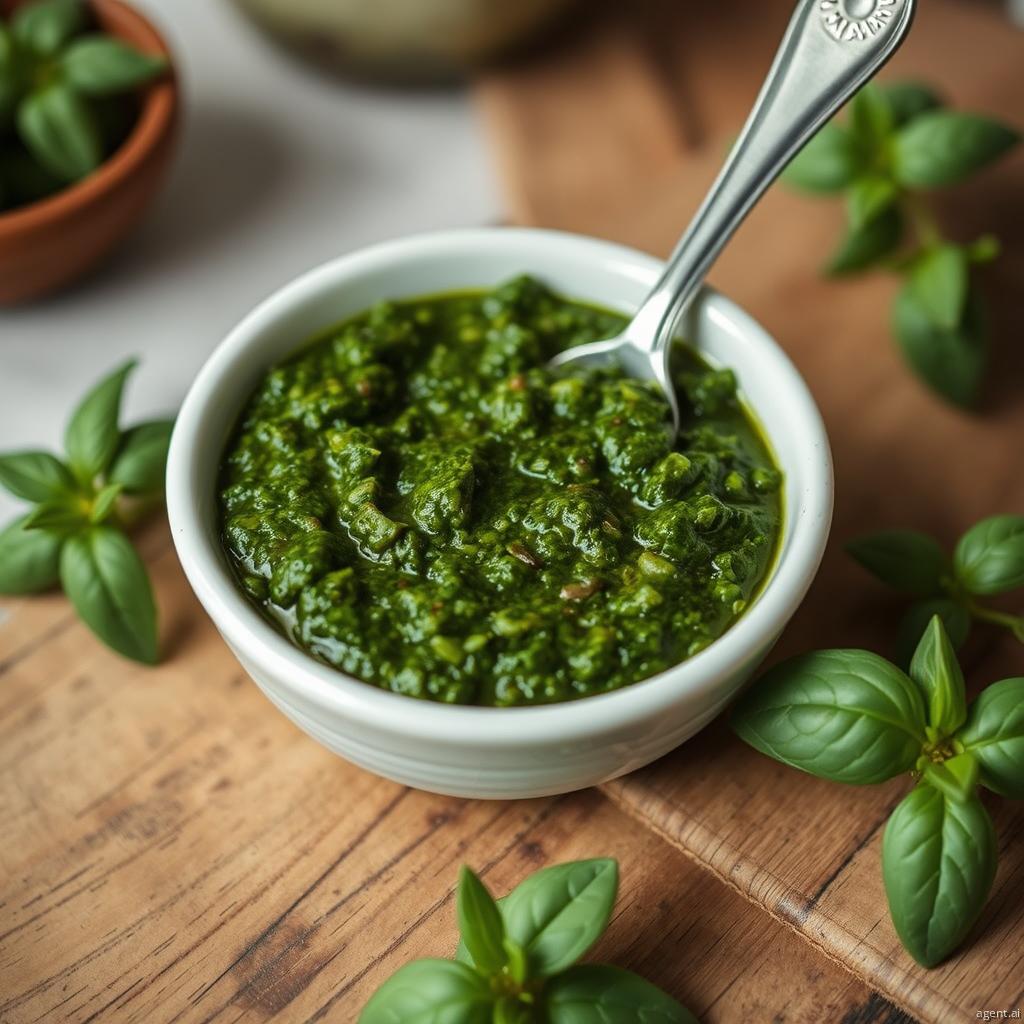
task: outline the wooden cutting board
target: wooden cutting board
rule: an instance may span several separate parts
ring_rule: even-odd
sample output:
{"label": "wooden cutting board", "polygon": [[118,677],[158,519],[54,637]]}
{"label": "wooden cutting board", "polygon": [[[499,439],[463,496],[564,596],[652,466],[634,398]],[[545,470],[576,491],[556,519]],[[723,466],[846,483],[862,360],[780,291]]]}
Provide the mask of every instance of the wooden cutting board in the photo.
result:
{"label": "wooden cutting board", "polygon": [[[922,972],[901,951],[886,917],[878,870],[878,828],[905,785],[857,790],[820,783],[761,759],[717,724],[658,765],[600,789],[560,798],[513,803],[468,802],[418,793],[373,777],[326,753],[281,718],[244,676],[189,592],[160,524],[142,538],[160,601],[165,662],[153,671],[128,664],[96,645],[59,595],[0,604],[0,1021],[354,1021],[371,990],[410,957],[449,954],[456,943],[451,891],[459,863],[472,863],[499,894],[541,865],[581,856],[615,855],[622,863],[623,887],[615,918],[596,955],[640,971],[687,1003],[706,1021],[905,1022],[897,1003],[924,1021],[973,1019],[976,1011],[1024,1004],[1024,814],[993,802],[1002,853],[996,892],[966,952],[935,972]],[[782,642],[787,652],[827,643],[887,646],[897,605],[846,561],[839,544],[857,531],[900,522],[932,529],[948,540],[979,514],[1024,509],[1020,464],[1024,422],[1024,352],[1005,344],[988,413],[972,419],[942,409],[900,367],[885,333],[889,281],[823,284],[813,274],[837,230],[835,210],[778,192],[758,210],[716,271],[716,282],[754,312],[791,351],[821,402],[835,446],[839,491],[835,539],[814,593]],[[604,234],[664,254],[698,200],[754,92],[786,15],[785,4],[719,0],[690,21],[686,5],[630,4],[630,18],[607,12],[586,33],[555,40],[551,52],[488,76],[477,89],[516,220]],[[971,5],[931,0],[901,61],[902,70],[941,75],[957,99],[1012,116],[1021,96],[1021,38]],[[955,196],[964,226],[1009,228],[1021,200],[1019,159]],[[997,635],[980,633],[967,655],[975,684],[1023,670],[1022,650]],[[1007,298],[1022,269],[1019,227],[993,287]],[[1020,338],[1020,313],[1005,301],[1001,335]]]}
{"label": "wooden cutting board", "polygon": [[[887,276],[824,282],[815,272],[839,239],[840,205],[773,190],[740,231],[712,274],[712,282],[760,319],[789,352],[811,385],[830,431],[836,463],[837,503],[833,537],[821,574],[775,656],[823,646],[860,646],[891,653],[901,603],[864,575],[841,550],[844,540],[873,529],[905,525],[930,530],[949,544],[977,518],[999,512],[1024,512],[1024,361],[1019,283],[1024,275],[1024,155],[1019,155],[943,197],[944,216],[965,241],[988,229],[1001,232],[1008,250],[989,278],[999,345],[984,414],[970,417],[942,406],[910,377],[889,338],[888,312],[895,285]],[[603,235],[665,256],[695,209],[744,119],[793,5],[722,0],[695,13],[689,5],[645,3],[610,16],[570,47],[515,66],[481,86],[480,97],[517,221]],[[898,1004],[927,1021],[967,1019],[979,1010],[1022,1006],[1024,996],[1024,810],[1006,801],[990,801],[1000,840],[1000,867],[994,894],[965,951],[935,971],[923,971],[900,949],[886,914],[879,867],[880,835],[888,814],[908,788],[907,779],[865,790],[819,782],[768,761],[734,740],[721,721],[661,763],[603,788],[619,807]],[[926,0],[908,42],[887,74],[938,82],[954,102],[1019,122],[1024,91],[1024,35],[1011,29],[997,9],[949,0]],[[1024,649],[1007,635],[978,629],[965,655],[972,689],[1024,671]]]}

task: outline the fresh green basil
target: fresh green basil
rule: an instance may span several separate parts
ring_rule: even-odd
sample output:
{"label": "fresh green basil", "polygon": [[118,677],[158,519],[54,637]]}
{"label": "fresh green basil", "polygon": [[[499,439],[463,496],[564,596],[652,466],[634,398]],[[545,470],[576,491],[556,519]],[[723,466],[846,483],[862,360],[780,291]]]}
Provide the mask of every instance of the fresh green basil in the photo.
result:
{"label": "fresh green basil", "polygon": [[113,483],[120,483],[128,494],[146,495],[161,493],[164,489],[167,454],[174,420],[158,420],[143,423],[125,432],[111,467],[108,479]]}
{"label": "fresh green basil", "polygon": [[59,560],[62,537],[43,530],[28,530],[24,529],[26,517],[22,516],[9,523],[0,533],[0,594],[15,595],[38,593],[53,588],[59,582]]}
{"label": "fresh green basil", "polygon": [[501,913],[493,898],[476,875],[468,867],[462,866],[457,893],[457,917],[462,941],[473,963],[483,972],[498,973],[508,963],[508,953],[505,948],[505,929]]}
{"label": "fresh green basil", "polygon": [[906,529],[892,529],[878,532],[855,539],[846,545],[847,552],[866,569],[887,585],[904,592],[920,596],[930,596],[939,591],[943,577],[950,571],[949,559],[933,538],[918,531]]}
{"label": "fresh green basil", "polygon": [[955,405],[970,407],[977,401],[988,364],[988,322],[981,297],[971,277],[971,265],[994,260],[999,245],[990,235],[964,246],[944,239],[940,222],[919,190],[957,181],[1003,155],[1020,140],[1017,131],[986,118],[945,110],[939,93],[920,82],[865,86],[850,105],[846,124],[830,123],[817,141],[795,160],[784,180],[810,191],[845,193],[848,225],[845,236],[825,270],[830,275],[848,274],[877,264],[907,279],[893,306],[891,327],[910,369],[941,397]]}
{"label": "fresh green basil", "polygon": [[789,165],[783,176],[790,185],[810,192],[827,193],[838,192],[852,184],[862,170],[862,155],[856,141],[850,133],[834,122],[830,122],[819,131]]}
{"label": "fresh green basil", "polygon": [[991,234],[984,234],[966,247],[966,254],[969,262],[976,264],[986,264],[992,262],[1000,255],[1002,247],[998,238]]}
{"label": "fresh green basil", "polygon": [[979,762],[981,782],[988,788],[1004,796],[1015,799],[1024,799],[1024,677],[1017,677],[996,682],[983,691],[969,707],[967,721],[957,738],[966,750]]}
{"label": "fresh green basil", "polygon": [[864,151],[875,153],[884,145],[893,129],[893,110],[884,92],[874,84],[868,84],[857,92],[850,104],[850,129]]}
{"label": "fresh green basil", "polygon": [[360,1014],[359,1024],[492,1024],[495,1001],[487,979],[464,964],[443,959],[424,959],[409,963],[401,968],[375,993]]}
{"label": "fresh green basil", "polygon": [[924,633],[911,662],[909,675],[920,687],[927,703],[929,725],[942,737],[951,736],[966,720],[966,696],[964,676],[952,645],[940,618],[936,615],[932,619]]}
{"label": "fresh green basil", "polygon": [[966,641],[970,631],[971,621],[970,613],[963,604],[947,598],[937,598],[913,603],[899,624],[897,636],[897,664],[908,668],[926,628],[934,617],[938,616],[954,649],[959,650]]}
{"label": "fresh green basil", "polygon": [[45,502],[62,496],[74,488],[74,480],[68,468],[51,454],[43,451],[20,451],[0,455],[0,485],[16,496],[32,502]]}
{"label": "fresh green basil", "polygon": [[147,664],[154,664],[158,659],[156,613],[150,582],[145,568],[128,539],[116,529],[103,524],[67,539],[61,551],[60,576],[63,588],[81,618],[104,643],[125,656]]}
{"label": "fresh green basil", "polygon": [[38,0],[23,5],[16,10],[11,20],[12,33],[17,42],[39,56],[52,56],[73,36],[82,30],[88,21],[85,5],[79,0]]}
{"label": "fresh green basil", "polygon": [[771,670],[739,700],[733,712],[732,727],[743,740],[769,756],[814,775],[836,781],[858,784],[880,782],[912,769],[926,739],[925,706],[919,690],[906,674],[879,656],[863,650],[831,650],[791,658]]}
{"label": "fresh green basil", "polygon": [[980,301],[976,295],[969,294],[962,322],[953,329],[944,329],[934,322],[927,308],[922,305],[914,288],[909,283],[898,293],[893,312],[893,329],[908,365],[936,391],[952,403],[968,409],[977,403],[987,366],[989,345],[987,324]]}
{"label": "fresh green basil", "polygon": [[505,997],[498,1000],[494,1008],[493,1024],[535,1024],[536,1019],[533,1013],[532,1007],[515,998]]}
{"label": "fresh green basil", "polygon": [[924,780],[938,790],[948,799],[961,802],[967,801],[975,796],[979,777],[979,765],[975,757],[969,751],[944,761],[933,761],[922,755],[922,775]]}
{"label": "fresh green basil", "polygon": [[65,80],[78,92],[92,96],[107,96],[132,89],[149,81],[166,70],[168,64],[166,58],[145,54],[116,38],[102,35],[88,35],[75,40],[62,54],[60,64]]}
{"label": "fresh green basil", "polygon": [[859,227],[851,226],[826,268],[828,275],[839,276],[857,272],[875,264],[893,252],[899,244],[904,230],[903,217],[898,208],[890,207]]}
{"label": "fresh green basil", "polygon": [[976,795],[966,800],[951,799],[928,783],[921,783],[897,807],[887,825],[883,840],[883,877],[893,923],[904,946],[921,965],[932,968],[943,960],[960,944],[979,915],[995,877],[996,845],[992,822]]}
{"label": "fresh green basil", "polygon": [[954,554],[954,566],[958,580],[973,594],[982,595],[998,594],[1024,585],[1024,515],[999,515],[981,521],[966,532],[957,544]]}
{"label": "fresh green basil", "polygon": [[656,987],[633,973],[616,967],[596,964],[575,966],[549,981],[544,990],[544,1010],[548,1024],[696,1024],[696,1018],[683,1006]]}
{"label": "fresh green basil", "polygon": [[86,176],[99,166],[103,158],[102,140],[92,110],[72,89],[60,82],[55,82],[29,94],[20,104],[17,113],[18,130],[25,144],[37,161],[48,170],[69,183]]}
{"label": "fresh green basil", "polygon": [[892,181],[880,176],[862,178],[850,187],[847,194],[847,211],[849,223],[854,230],[862,229],[888,210],[892,208],[898,197],[898,189]]}
{"label": "fresh green basil", "polygon": [[940,329],[954,331],[962,321],[968,294],[969,278],[967,255],[963,248],[950,244],[942,244],[926,250],[914,263],[909,278],[909,285],[919,306]]}
{"label": "fresh green basil", "polygon": [[122,485],[118,483],[113,483],[105,486],[98,492],[92,503],[89,518],[90,523],[97,524],[104,522],[111,515],[115,504],[123,489]]}
{"label": "fresh green basil", "polygon": [[38,505],[25,517],[24,527],[25,531],[44,530],[64,536],[78,532],[85,528],[89,522],[89,505],[79,496],[71,496],[66,499],[60,499]]}
{"label": "fresh green basil", "polygon": [[13,40],[11,34],[0,18],[0,131],[7,127],[16,108],[21,86],[21,77]]}
{"label": "fresh green basil", "polygon": [[530,876],[508,895],[500,904],[507,935],[525,951],[531,976],[546,977],[563,971],[583,956],[605,929],[614,903],[618,884],[618,864],[612,859],[594,859],[548,867]]}
{"label": "fresh green basil", "polygon": [[125,380],[137,364],[131,359],[101,381],[88,393],[73,413],[66,429],[64,443],[73,471],[81,482],[89,483],[108,468],[118,449],[121,437],[118,423],[122,396]]}
{"label": "fresh green basil", "polygon": [[881,89],[891,113],[894,127],[901,127],[928,111],[938,109],[944,106],[943,98],[931,87],[919,82],[906,81],[885,84]]}
{"label": "fresh green basil", "polygon": [[1019,134],[1007,126],[988,118],[966,113],[940,110],[924,113],[902,128],[895,137],[893,153],[895,175],[900,183],[910,188],[930,188],[956,183],[1002,156],[1020,140]]}

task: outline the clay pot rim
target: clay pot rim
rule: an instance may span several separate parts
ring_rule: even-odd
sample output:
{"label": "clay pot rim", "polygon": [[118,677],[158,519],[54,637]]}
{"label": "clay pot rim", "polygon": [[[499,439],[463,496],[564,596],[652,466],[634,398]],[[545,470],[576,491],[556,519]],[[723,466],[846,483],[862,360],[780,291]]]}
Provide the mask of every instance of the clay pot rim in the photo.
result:
{"label": "clay pot rim", "polygon": [[173,128],[178,106],[178,87],[173,75],[173,60],[170,50],[161,34],[139,11],[118,0],[89,0],[89,6],[100,15],[107,15],[113,23],[108,29],[110,34],[135,44],[148,53],[166,56],[171,62],[171,74],[144,91],[141,110],[129,136],[113,154],[93,173],[51,196],[0,214],[0,241],[4,241],[48,223],[63,219],[87,207],[120,187],[132,175]]}

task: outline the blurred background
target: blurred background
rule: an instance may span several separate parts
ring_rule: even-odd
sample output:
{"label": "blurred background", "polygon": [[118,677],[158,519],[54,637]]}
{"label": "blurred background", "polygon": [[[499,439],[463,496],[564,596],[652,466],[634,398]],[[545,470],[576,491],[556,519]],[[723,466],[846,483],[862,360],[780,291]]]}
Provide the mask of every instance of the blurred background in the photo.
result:
{"label": "blurred background", "polygon": [[[32,302],[0,309],[0,447],[57,445],[66,413],[83,389],[127,354],[143,357],[128,397],[128,415],[173,411],[204,358],[235,322],[275,288],[321,261],[375,241],[434,228],[504,222],[538,224],[606,236],[664,255],[689,218],[745,117],[792,9],[790,0],[718,0],[713,4],[636,0],[628,5],[564,0],[252,0],[135,0],[167,40],[181,92],[181,126],[169,174],[138,229],[99,269],[68,289]],[[925,0],[921,16],[890,74],[929,79],[959,103],[1014,120],[1024,96],[1024,37],[1017,25],[1022,5],[994,0]],[[776,190],[746,225],[713,277],[784,339],[790,331],[785,314],[811,284],[820,289],[823,330],[831,284],[818,284],[817,268],[836,241],[842,211]],[[1019,157],[953,196],[953,216],[966,231],[1002,229],[1009,252],[998,274],[1019,281]],[[880,367],[893,357],[880,346]]]}

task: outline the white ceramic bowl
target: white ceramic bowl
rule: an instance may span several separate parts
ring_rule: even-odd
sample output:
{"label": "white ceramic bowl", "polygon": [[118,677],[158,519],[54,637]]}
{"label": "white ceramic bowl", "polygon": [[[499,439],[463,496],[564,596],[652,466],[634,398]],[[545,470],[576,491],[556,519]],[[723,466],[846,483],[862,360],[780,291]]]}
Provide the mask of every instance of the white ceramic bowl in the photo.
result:
{"label": "white ceramic bowl", "polygon": [[220,545],[216,504],[218,463],[237,414],[267,369],[323,329],[379,301],[492,285],[525,271],[536,275],[561,294],[625,312],[634,310],[659,274],[660,262],[639,252],[589,238],[537,230],[487,229],[429,234],[380,245],[332,261],[284,287],[247,316],[216,349],[195,380],[178,417],[168,461],[167,502],[175,546],[192,587],[231,649],[270,700],[311,737],[365,769],[417,788],[466,797],[519,798],[576,790],[628,772],[661,756],[697,732],[726,706],[770,649],[806,593],[823,554],[831,519],[833,484],[829,446],[820,415],[801,377],[781,349],[757,323],[725,298],[707,290],[691,309],[686,335],[710,361],[735,368],[745,396],[762,421],[785,475],[786,516],[779,558],[757,601],[723,637],[689,660],[641,683],[606,694],[563,704],[503,709],[442,705],[398,695],[370,686],[306,655],[269,625],[238,590]]}

